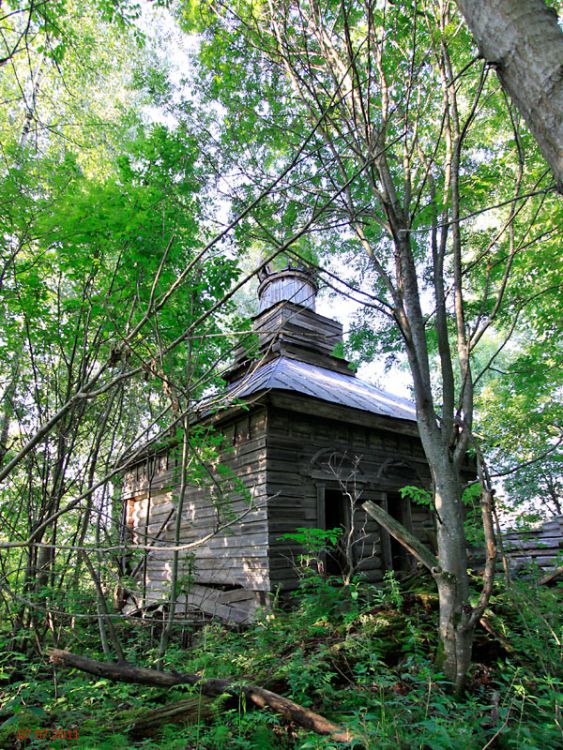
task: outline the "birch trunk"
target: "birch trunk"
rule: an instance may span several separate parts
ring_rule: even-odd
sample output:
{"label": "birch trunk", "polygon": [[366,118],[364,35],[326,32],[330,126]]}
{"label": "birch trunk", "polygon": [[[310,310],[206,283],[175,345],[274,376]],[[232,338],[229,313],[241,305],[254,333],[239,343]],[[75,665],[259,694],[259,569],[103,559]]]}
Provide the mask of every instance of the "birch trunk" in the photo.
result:
{"label": "birch trunk", "polygon": [[559,192],[563,192],[563,33],[559,27],[556,12],[547,8],[543,0],[456,0],[465,18],[483,57],[496,68],[500,81],[526,122],[555,176]]}

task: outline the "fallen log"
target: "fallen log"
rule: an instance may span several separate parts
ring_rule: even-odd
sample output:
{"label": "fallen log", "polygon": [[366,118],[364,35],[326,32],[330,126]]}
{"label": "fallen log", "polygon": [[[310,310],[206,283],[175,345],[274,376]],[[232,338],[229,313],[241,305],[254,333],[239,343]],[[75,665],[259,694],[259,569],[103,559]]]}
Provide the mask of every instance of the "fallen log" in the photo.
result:
{"label": "fallen log", "polygon": [[129,732],[134,738],[141,738],[152,737],[160,731],[163,724],[188,723],[193,724],[213,715],[212,704],[212,699],[199,695],[190,698],[148,711],[144,711],[142,715],[134,717],[133,724]]}
{"label": "fallen log", "polygon": [[108,663],[95,660],[63,650],[53,648],[49,650],[50,662],[57,664],[61,663],[88,673],[111,680],[160,687],[170,687],[183,684],[196,686],[202,694],[211,697],[226,695],[237,697],[243,694],[247,700],[260,708],[268,708],[304,728],[321,735],[330,736],[335,742],[350,743],[353,738],[349,731],[331,722],[322,716],[276,693],[252,684],[237,684],[234,680],[222,679],[205,679],[195,674],[184,674],[137,667],[126,663]]}
{"label": "fallen log", "polygon": [[538,582],[539,585],[549,585],[558,581],[563,577],[563,566],[560,566],[543,576]]}

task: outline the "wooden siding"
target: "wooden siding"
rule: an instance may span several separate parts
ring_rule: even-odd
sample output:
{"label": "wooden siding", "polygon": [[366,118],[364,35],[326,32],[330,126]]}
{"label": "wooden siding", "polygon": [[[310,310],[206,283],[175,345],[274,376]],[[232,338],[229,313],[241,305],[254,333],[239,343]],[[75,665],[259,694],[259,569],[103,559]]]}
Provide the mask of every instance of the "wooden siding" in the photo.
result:
{"label": "wooden siding", "polygon": [[557,516],[545,522],[540,526],[526,530],[513,530],[503,533],[502,538],[504,550],[511,565],[516,568],[534,563],[540,567],[550,570],[561,565],[563,556],[563,516]]}
{"label": "wooden siding", "polygon": [[[246,621],[265,600],[264,593],[270,590],[268,555],[268,528],[266,494],[266,409],[259,407],[224,423],[220,428],[224,438],[217,462],[229,468],[236,479],[213,466],[208,467],[210,475],[187,488],[184,499],[179,545],[198,544],[192,548],[181,552],[180,578],[185,578],[185,588],[188,594],[180,593],[178,600],[178,614],[194,607],[236,622]],[[178,451],[167,450],[133,467],[123,479],[123,499],[128,502],[128,521],[133,553],[136,545],[153,546],[141,559],[134,577],[136,582],[135,606],[142,607],[164,603],[169,597],[173,554],[168,548],[175,543],[176,511],[180,488],[180,469]],[[201,545],[196,542],[210,536]]]}
{"label": "wooden siding", "polygon": [[264,280],[259,287],[259,309],[261,313],[282,302],[290,302],[299,306],[299,310],[310,308],[314,311],[317,288],[312,281],[309,275],[298,270],[291,270],[275,274]]}
{"label": "wooden siding", "polygon": [[[357,457],[357,506],[353,514],[355,533],[354,564],[367,582],[376,583],[393,564],[392,543],[386,532],[358,506],[368,498],[387,507],[427,543],[432,537],[433,525],[429,512],[397,497],[397,490],[408,483],[428,487],[430,479],[420,442],[409,426],[395,422],[399,432],[389,430],[390,419],[335,410],[327,404],[318,409],[310,399],[303,409],[303,399],[273,392],[244,412],[237,411],[215,426],[226,437],[220,460],[239,478],[258,506],[228,530],[220,531],[200,545],[183,553],[180,575],[186,578],[186,593],[179,593],[178,615],[195,607],[233,622],[247,622],[254,617],[259,607],[266,606],[269,593],[296,587],[299,546],[280,537],[301,527],[324,527],[326,497],[342,488],[337,476],[329,470],[328,459],[334,453],[342,463],[341,480],[349,473],[353,462]],[[123,496],[128,503],[128,515],[133,545],[155,545],[138,564],[136,575],[139,607],[166,602],[169,595],[173,554],[168,548],[174,539],[175,513],[180,481],[177,453],[169,450],[133,467],[124,479]],[[180,544],[192,544],[213,531],[220,522],[235,518],[247,509],[247,501],[241,492],[232,492],[232,482],[215,470],[212,481],[189,488],[185,496]],[[212,483],[226,483],[227,502],[221,503]]]}
{"label": "wooden siding", "polygon": [[[359,459],[356,475],[357,505],[354,515],[355,542],[353,547],[355,564],[367,582],[376,582],[382,579],[385,569],[391,567],[391,543],[385,531],[358,506],[367,499],[387,505],[387,495],[405,485],[429,486],[430,477],[418,438],[409,434],[393,433],[368,426],[333,420],[303,411],[291,411],[287,408],[289,400],[276,395],[268,418],[267,459],[268,522],[270,545],[270,581],[273,589],[292,589],[299,583],[296,568],[300,551],[295,544],[281,538],[284,534],[293,532],[300,527],[326,528],[323,513],[324,492],[342,489],[353,468],[342,465],[336,477],[326,460],[333,453],[342,464]],[[418,537],[427,542],[433,523],[429,513],[422,508],[412,509],[409,502],[401,500],[403,506],[402,519]],[[352,490],[350,478],[346,489]]]}

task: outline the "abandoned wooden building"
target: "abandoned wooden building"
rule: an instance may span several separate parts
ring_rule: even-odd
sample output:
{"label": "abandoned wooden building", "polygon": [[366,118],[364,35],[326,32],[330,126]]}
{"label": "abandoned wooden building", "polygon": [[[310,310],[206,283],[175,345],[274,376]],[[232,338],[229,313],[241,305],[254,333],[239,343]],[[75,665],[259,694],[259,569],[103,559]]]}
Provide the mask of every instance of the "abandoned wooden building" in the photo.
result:
{"label": "abandoned wooden building", "polygon": [[406,570],[414,563],[401,546],[360,509],[365,499],[379,503],[424,541],[432,535],[433,521],[428,510],[401,497],[398,490],[407,485],[429,487],[430,477],[416,425],[413,403],[385,392],[357,378],[346,361],[333,353],[342,340],[342,325],[315,312],[316,283],[309,273],[292,267],[279,273],[263,273],[259,290],[259,312],[253,321],[258,343],[252,359],[241,346],[227,377],[227,385],[221,408],[199,407],[199,426],[211,428],[223,438],[217,458],[192,480],[183,495],[179,536],[175,517],[180,496],[179,451],[173,447],[154,451],[130,466],[123,479],[122,493],[131,543],[145,547],[143,557],[135,563],[136,589],[132,605],[139,608],[164,602],[169,596],[173,553],[169,546],[180,546],[181,573],[177,587],[178,613],[194,607],[236,622],[250,621],[259,607],[267,606],[271,596],[297,586],[300,548],[297,540],[283,538],[301,528],[344,529],[339,549],[323,559],[327,574],[355,571],[370,582],[380,581],[387,569]]}

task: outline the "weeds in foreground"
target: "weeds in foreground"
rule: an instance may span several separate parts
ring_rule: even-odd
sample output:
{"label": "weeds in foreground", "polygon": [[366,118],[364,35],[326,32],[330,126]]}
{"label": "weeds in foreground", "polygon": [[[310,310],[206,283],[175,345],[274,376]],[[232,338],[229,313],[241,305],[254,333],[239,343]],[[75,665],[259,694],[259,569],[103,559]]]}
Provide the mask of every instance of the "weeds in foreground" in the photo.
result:
{"label": "weeds in foreground", "polygon": [[[561,745],[561,598],[556,591],[535,586],[533,579],[496,592],[489,621],[509,651],[483,631],[476,638],[475,663],[467,696],[462,702],[452,698],[446,679],[433,668],[435,613],[431,586],[423,579],[404,587],[390,575],[379,589],[356,582],[345,587],[315,574],[305,574],[291,610],[268,612],[252,626],[240,632],[213,622],[199,629],[189,650],[174,644],[167,653],[167,668],[217,677],[243,678],[276,690],[352,729],[360,747],[382,750],[466,750],[470,749],[543,750]],[[334,741],[305,732],[270,714],[224,700],[201,702],[185,723],[156,728],[148,737],[129,733],[137,718],[147,711],[197,694],[191,689],[158,690],[135,685],[115,684],[68,671],[56,672],[46,662],[30,662],[20,653],[5,653],[0,660],[0,674],[4,688],[0,696],[0,748],[73,747],[82,750],[129,748],[199,749],[204,750],[271,748],[306,750],[336,748]],[[138,625],[122,625],[128,660],[148,666],[156,657],[158,638]],[[58,728],[76,733],[73,739],[48,742],[34,730]],[[83,649],[94,656],[95,645],[86,629],[80,636]]]}

